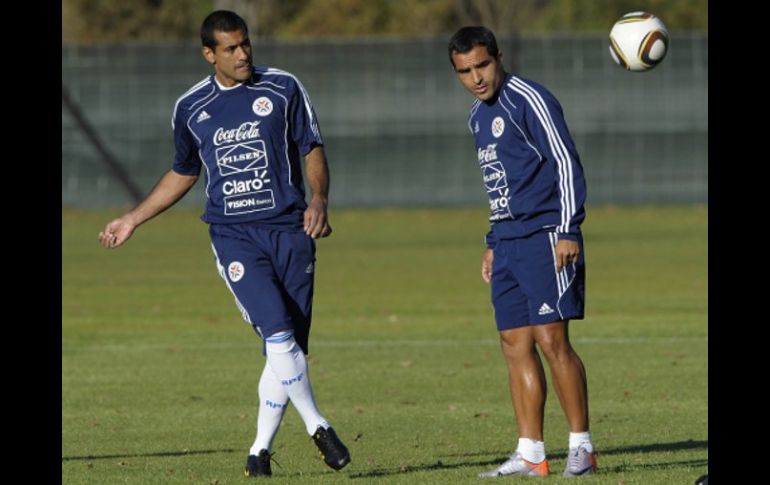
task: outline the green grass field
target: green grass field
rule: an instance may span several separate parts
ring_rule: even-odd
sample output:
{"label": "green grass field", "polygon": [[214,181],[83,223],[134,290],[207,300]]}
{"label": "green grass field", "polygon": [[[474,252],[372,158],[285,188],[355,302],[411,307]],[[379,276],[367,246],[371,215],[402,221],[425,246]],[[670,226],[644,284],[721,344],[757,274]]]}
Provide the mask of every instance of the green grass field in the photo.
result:
{"label": "green grass field", "polygon": [[[311,374],[319,407],[350,448],[353,462],[340,473],[324,467],[295,410],[289,410],[276,440],[273,483],[476,483],[476,475],[505,459],[515,448],[516,428],[486,286],[479,277],[486,211],[480,210],[410,210],[332,211],[333,236],[318,243],[313,330],[310,353]],[[197,219],[198,212],[179,209],[164,214],[141,228],[123,249],[108,251],[98,246],[97,233],[117,212],[62,211],[62,483],[194,483],[217,484],[248,482],[241,471],[256,428],[256,385],[262,368],[261,343],[241,317],[228,290],[216,272],[205,225]],[[568,428],[549,380],[545,436],[552,472],[547,483],[622,484],[691,483],[708,469],[708,325],[707,208],[703,207],[590,208],[584,228],[587,264],[587,319],[571,324],[572,341],[587,367],[592,430],[601,473],[580,479],[563,479]]]}

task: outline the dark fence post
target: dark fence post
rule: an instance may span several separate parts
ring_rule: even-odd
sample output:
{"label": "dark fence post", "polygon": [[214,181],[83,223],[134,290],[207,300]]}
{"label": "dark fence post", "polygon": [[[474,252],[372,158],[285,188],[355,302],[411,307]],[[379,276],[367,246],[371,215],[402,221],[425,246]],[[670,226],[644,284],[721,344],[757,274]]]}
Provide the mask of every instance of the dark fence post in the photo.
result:
{"label": "dark fence post", "polygon": [[62,104],[69,110],[76,122],[91,144],[101,156],[102,161],[106,164],[112,173],[128,192],[135,203],[137,204],[143,199],[143,195],[136,184],[132,181],[128,173],[112,154],[101,140],[97,133],[86,119],[79,107],[72,100],[66,87],[62,83]]}

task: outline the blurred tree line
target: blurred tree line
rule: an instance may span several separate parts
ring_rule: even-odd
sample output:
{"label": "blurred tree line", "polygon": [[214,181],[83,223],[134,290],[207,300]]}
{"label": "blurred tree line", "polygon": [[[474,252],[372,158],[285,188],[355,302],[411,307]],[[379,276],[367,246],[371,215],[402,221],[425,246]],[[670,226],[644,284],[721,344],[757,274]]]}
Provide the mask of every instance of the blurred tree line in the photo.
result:
{"label": "blurred tree line", "polygon": [[708,0],[131,0],[62,0],[62,25],[63,41],[84,43],[133,39],[148,40],[197,39],[200,24],[205,15],[216,8],[234,10],[246,19],[252,37],[289,39],[300,38],[366,36],[418,36],[438,34],[449,35],[462,25],[486,25],[498,34],[526,32],[608,32],[613,22],[623,14],[638,10],[650,11],[662,18],[670,30],[708,30]]}

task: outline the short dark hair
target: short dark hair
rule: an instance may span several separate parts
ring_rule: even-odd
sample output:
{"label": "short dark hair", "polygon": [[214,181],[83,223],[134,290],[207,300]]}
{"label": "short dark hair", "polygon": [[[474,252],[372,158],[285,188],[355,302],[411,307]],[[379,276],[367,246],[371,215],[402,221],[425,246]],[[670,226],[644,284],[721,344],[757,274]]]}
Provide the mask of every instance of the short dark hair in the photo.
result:
{"label": "short dark hair", "polygon": [[450,63],[454,66],[452,55],[454,51],[463,54],[468,52],[478,45],[485,46],[489,55],[496,59],[498,57],[499,51],[496,39],[492,31],[485,27],[481,26],[467,26],[458,30],[452,37],[449,42],[448,51]]}
{"label": "short dark hair", "polygon": [[214,35],[214,31],[227,32],[241,31],[246,36],[248,36],[248,29],[244,20],[234,12],[223,10],[217,10],[208,15],[204,20],[201,26],[201,33],[200,31],[202,46],[214,49],[217,43]]}

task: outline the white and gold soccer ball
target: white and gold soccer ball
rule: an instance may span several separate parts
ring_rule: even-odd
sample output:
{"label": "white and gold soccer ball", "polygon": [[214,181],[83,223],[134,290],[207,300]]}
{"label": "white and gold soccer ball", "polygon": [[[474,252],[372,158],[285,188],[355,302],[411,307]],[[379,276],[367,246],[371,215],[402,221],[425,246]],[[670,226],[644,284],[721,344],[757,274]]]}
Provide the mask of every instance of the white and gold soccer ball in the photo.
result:
{"label": "white and gold soccer ball", "polygon": [[668,50],[669,36],[667,28],[659,18],[650,13],[638,11],[629,13],[620,18],[613,26],[609,36],[610,44],[609,48],[612,59],[623,68],[633,71],[646,71],[658,65],[664,58]]}

